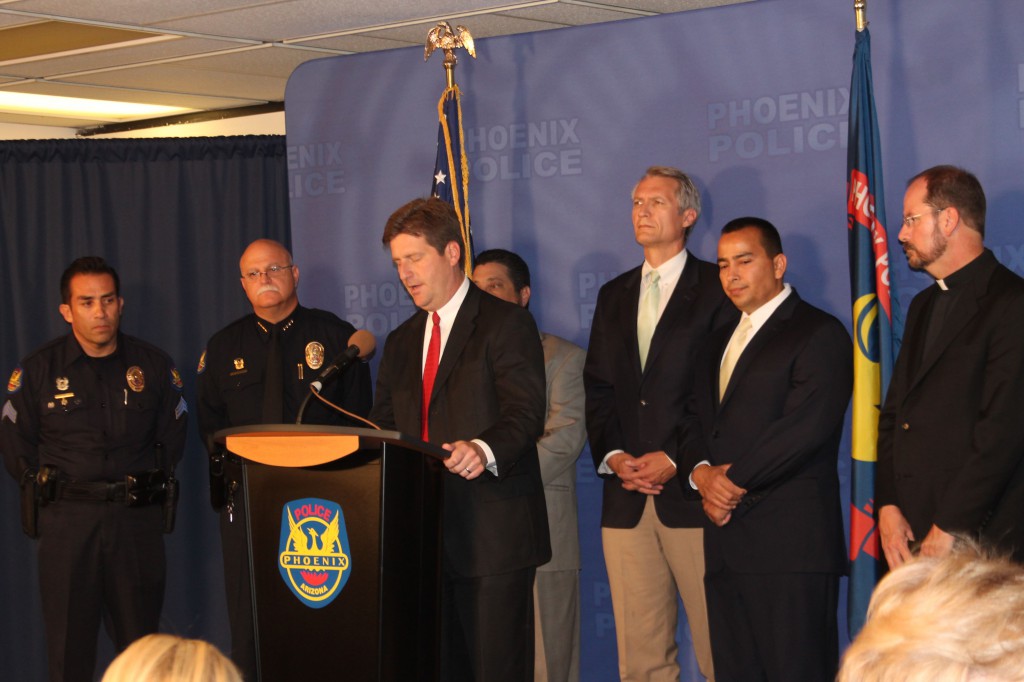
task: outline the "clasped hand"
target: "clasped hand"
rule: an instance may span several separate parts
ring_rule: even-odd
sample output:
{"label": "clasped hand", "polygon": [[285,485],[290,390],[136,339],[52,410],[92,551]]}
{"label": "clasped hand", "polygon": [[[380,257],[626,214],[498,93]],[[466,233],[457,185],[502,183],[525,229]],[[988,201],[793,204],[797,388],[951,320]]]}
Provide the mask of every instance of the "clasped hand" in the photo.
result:
{"label": "clasped hand", "polygon": [[664,451],[653,451],[638,457],[634,457],[626,452],[617,453],[608,459],[608,465],[620,479],[624,489],[650,495],[658,495],[663,489],[665,483],[677,474],[677,470],[675,465]]}
{"label": "clasped hand", "polygon": [[728,523],[731,519],[732,512],[740,502],[747,491],[733,483],[725,474],[732,464],[725,464],[717,466],[705,465],[696,467],[691,474],[692,479],[703,499],[702,507],[705,513],[714,524],[720,527]]}

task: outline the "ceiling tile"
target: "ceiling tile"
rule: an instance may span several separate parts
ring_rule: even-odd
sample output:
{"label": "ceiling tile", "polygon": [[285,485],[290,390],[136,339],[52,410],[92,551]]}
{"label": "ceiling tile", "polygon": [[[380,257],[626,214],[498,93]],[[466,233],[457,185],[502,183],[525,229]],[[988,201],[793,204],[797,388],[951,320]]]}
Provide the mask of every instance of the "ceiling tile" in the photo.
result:
{"label": "ceiling tile", "polygon": [[343,3],[336,0],[293,0],[285,2],[261,3],[256,6],[192,17],[154,23],[153,26],[218,35],[231,35],[270,41],[323,35],[328,32],[352,30],[422,19],[433,21],[437,17],[515,4],[493,0],[431,0],[427,2],[410,2],[406,0],[347,0]]}
{"label": "ceiling tile", "polygon": [[0,31],[0,62],[36,57],[47,54],[110,46],[131,41],[152,38],[152,34],[136,31],[57,21],[45,21],[17,26]]}
{"label": "ceiling tile", "polygon": [[[563,28],[560,24],[539,21],[503,15],[489,14],[464,17],[454,17],[449,21],[454,25],[465,25],[469,30],[475,40],[493,36]],[[427,33],[437,22],[431,21],[423,23],[379,30],[365,33],[369,35],[404,41],[415,44],[425,44]]]}
{"label": "ceiling tile", "polygon": [[[428,31],[442,18],[468,27],[476,39],[632,18],[639,14],[662,13],[742,3],[751,0],[391,0],[0,0],[0,62],[4,52],[21,63],[0,65],[0,87],[9,90],[164,104],[207,110],[281,101],[289,75],[301,63],[336,53],[364,52],[423,45]],[[114,37],[174,36],[160,42],[128,44],[108,49],[94,44],[107,38],[95,37],[71,44],[64,33],[74,37],[98,33]],[[68,127],[79,125],[67,120],[19,115],[0,115],[0,120]],[[12,38],[20,34],[42,33],[17,50]],[[74,53],[33,58],[25,56],[51,50]],[[88,121],[79,124],[94,126],[104,122]],[[121,29],[139,29],[126,36]]]}
{"label": "ceiling tile", "polygon": [[[392,49],[422,44],[422,41],[416,43],[389,38],[385,38],[371,34],[352,34],[341,36],[311,40],[303,40],[293,44],[327,48],[354,53]],[[426,35],[424,31],[424,41]]]}
{"label": "ceiling tile", "polygon": [[641,15],[611,9],[564,3],[558,3],[527,8],[502,11],[500,14],[566,25],[581,25],[635,18]]}
{"label": "ceiling tile", "polygon": [[7,74],[25,77],[46,77],[118,66],[127,66],[165,59],[229,49],[237,49],[237,43],[193,38],[174,38],[163,42],[121,48],[51,59],[43,59],[11,65],[0,65],[0,74]]}

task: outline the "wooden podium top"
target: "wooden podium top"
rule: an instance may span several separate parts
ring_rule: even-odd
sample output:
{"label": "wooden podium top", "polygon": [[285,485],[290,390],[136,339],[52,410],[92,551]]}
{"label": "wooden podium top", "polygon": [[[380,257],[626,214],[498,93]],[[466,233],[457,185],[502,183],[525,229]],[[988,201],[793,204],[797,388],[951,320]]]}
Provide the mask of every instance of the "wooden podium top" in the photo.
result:
{"label": "wooden podium top", "polygon": [[414,450],[438,459],[445,459],[449,453],[439,447],[402,434],[396,431],[316,425],[264,424],[220,430],[214,436],[215,441],[223,445],[230,452],[251,461],[273,466],[290,467],[305,467],[321,465],[340,459],[356,451],[386,443]]}

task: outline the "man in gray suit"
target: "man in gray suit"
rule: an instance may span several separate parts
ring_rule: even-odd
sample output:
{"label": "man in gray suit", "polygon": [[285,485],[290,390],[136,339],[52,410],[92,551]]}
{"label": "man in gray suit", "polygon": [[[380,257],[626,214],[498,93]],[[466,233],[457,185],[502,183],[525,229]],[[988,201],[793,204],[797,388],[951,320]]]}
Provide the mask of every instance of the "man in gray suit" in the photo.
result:
{"label": "man in gray suit", "polygon": [[[582,348],[560,337],[542,333],[541,338],[544,355],[546,388],[546,414],[544,434],[537,442],[551,539],[552,560],[537,569],[534,592],[535,608],[535,681],[577,682],[579,678],[580,618],[579,609],[579,552],[575,466],[586,439],[584,415],[585,401],[582,379],[585,354]],[[472,280],[482,290],[504,300],[527,308],[531,295],[529,267],[519,255],[503,249],[493,249],[478,254]]]}

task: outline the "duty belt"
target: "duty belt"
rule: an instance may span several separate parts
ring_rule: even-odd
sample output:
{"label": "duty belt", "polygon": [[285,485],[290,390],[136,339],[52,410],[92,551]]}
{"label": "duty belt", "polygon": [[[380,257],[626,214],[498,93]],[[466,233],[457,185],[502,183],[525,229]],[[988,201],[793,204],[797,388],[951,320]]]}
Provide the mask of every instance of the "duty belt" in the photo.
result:
{"label": "duty belt", "polygon": [[95,501],[124,502],[126,498],[126,482],[70,482],[60,481],[57,487],[57,500]]}

